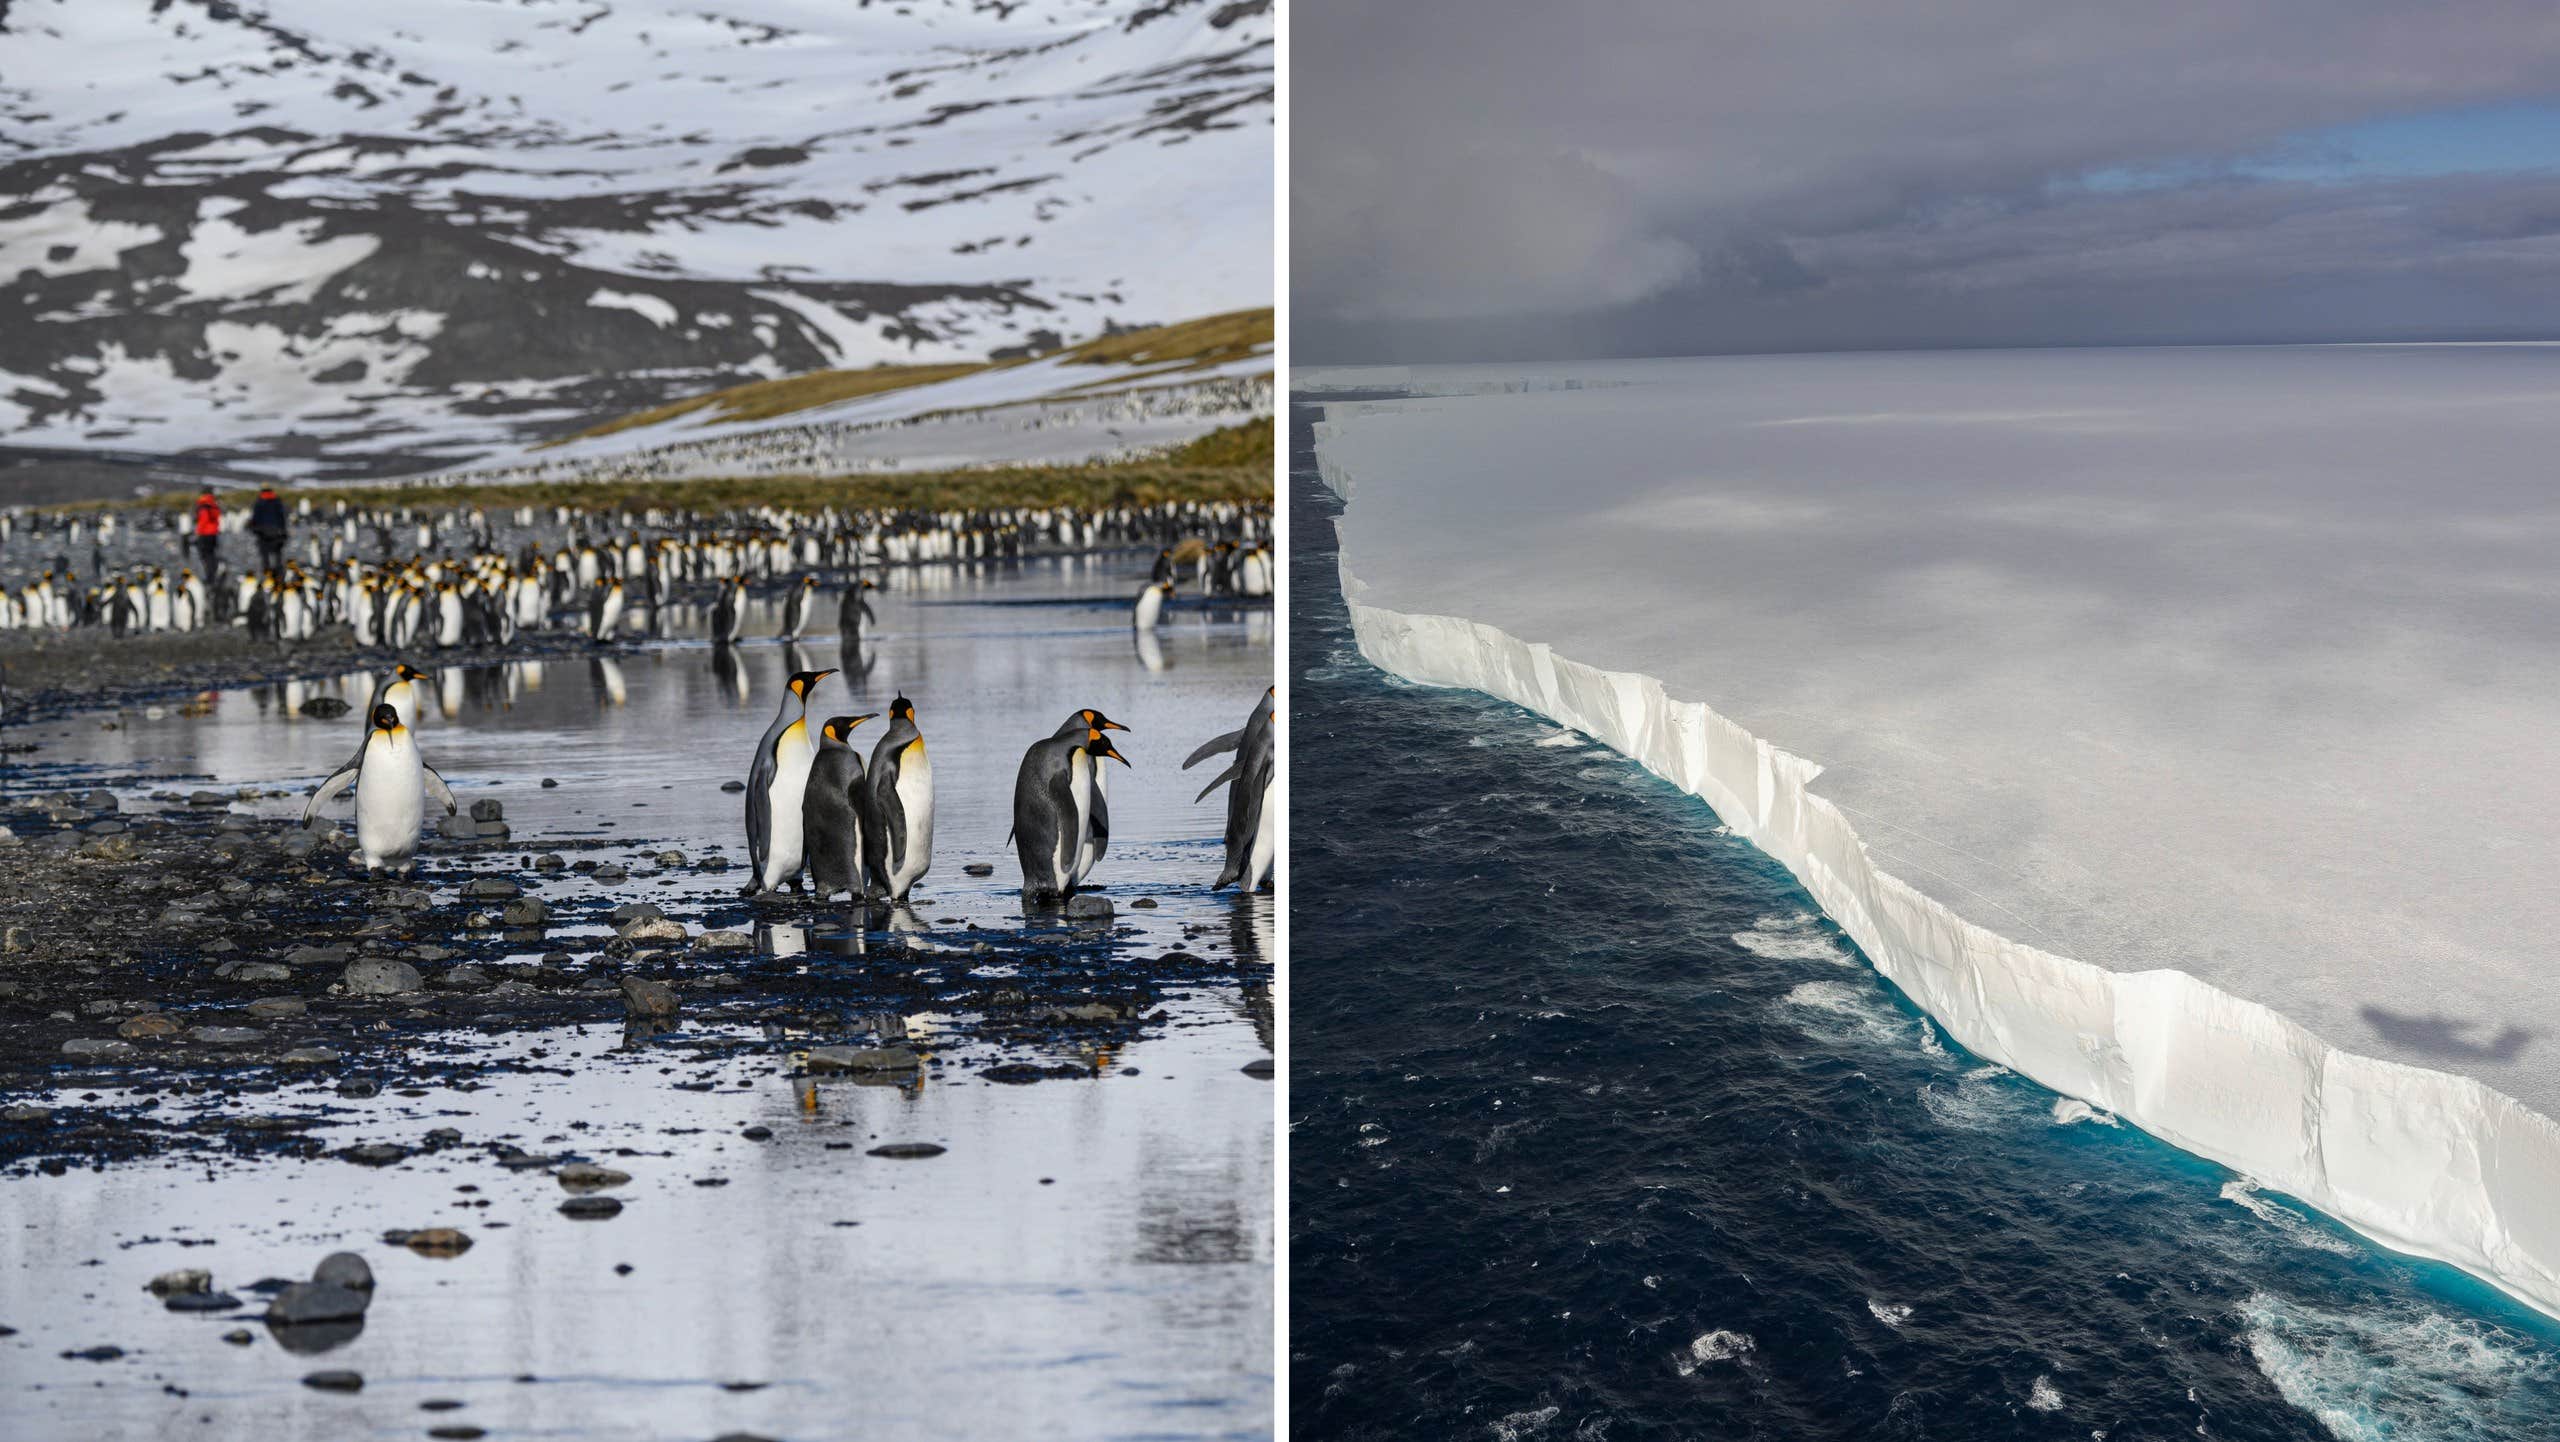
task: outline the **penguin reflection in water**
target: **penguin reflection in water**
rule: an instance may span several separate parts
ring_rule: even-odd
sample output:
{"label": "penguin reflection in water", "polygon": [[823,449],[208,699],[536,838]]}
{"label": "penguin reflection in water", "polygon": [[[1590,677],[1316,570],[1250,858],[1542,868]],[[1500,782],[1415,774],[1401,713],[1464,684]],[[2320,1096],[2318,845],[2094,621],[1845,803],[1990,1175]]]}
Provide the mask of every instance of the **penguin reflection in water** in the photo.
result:
{"label": "penguin reflection in water", "polygon": [[1109,830],[1104,760],[1131,764],[1114,749],[1105,732],[1128,729],[1088,707],[1072,714],[1055,732],[1028,748],[1019,769],[1013,800],[1013,830],[1008,839],[1016,846],[1026,897],[1061,900],[1073,894],[1107,850]]}
{"label": "penguin reflection in water", "polygon": [[1230,785],[1224,834],[1225,862],[1211,889],[1239,883],[1247,890],[1259,890],[1266,884],[1276,853],[1276,814],[1269,802],[1277,767],[1276,724],[1276,688],[1272,688],[1260,699],[1245,726],[1204,743],[1182,763],[1186,770],[1208,757],[1233,751],[1237,759],[1203,788],[1194,804],[1222,784]]}
{"label": "penguin reflection in water", "polygon": [[874,748],[865,776],[862,841],[865,871],[883,899],[893,905],[905,903],[913,886],[930,869],[933,825],[933,788],[931,767],[911,702],[902,694],[891,703],[889,728]]}
{"label": "penguin reflection in water", "polygon": [[829,718],[821,728],[819,746],[806,783],[803,810],[809,872],[815,896],[822,902],[843,891],[856,904],[868,898],[862,857],[864,761],[849,743],[853,731],[877,713]]}
{"label": "penguin reflection in water", "polygon": [[758,742],[746,786],[746,818],[751,866],[746,896],[788,887],[798,892],[805,860],[803,803],[816,752],[806,727],[806,701],[817,682],[834,673],[831,669],[791,674],[777,715]]}
{"label": "penguin reflection in water", "polygon": [[355,760],[326,779],[306,805],[302,823],[308,827],[320,807],[352,784],[355,790],[357,852],[370,875],[390,871],[405,877],[412,871],[423,828],[425,798],[433,796],[451,816],[458,808],[444,778],[424,763],[414,735],[390,703],[375,704],[368,719],[368,732]]}

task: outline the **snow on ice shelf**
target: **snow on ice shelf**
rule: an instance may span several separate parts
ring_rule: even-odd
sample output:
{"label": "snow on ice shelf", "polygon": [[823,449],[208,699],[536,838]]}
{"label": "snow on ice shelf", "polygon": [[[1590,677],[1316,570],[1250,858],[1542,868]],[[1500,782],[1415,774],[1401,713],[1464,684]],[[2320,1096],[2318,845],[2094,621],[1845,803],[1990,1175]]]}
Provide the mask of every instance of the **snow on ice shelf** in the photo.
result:
{"label": "snow on ice shelf", "polygon": [[[1341,575],[1363,653],[1391,673],[1493,693],[1586,731],[1696,795],[1791,870],[1890,978],[1970,1049],[2312,1204],[2390,1246],[2451,1262],[2560,1313],[2560,946],[2549,912],[2560,851],[2560,349],[2520,346],[2275,348],[1739,358],[1514,370],[1413,368],[1389,382],[1427,398],[1331,404],[1315,434],[1323,478],[1345,497]],[[1357,390],[1370,378],[1336,369],[1322,387]]]}

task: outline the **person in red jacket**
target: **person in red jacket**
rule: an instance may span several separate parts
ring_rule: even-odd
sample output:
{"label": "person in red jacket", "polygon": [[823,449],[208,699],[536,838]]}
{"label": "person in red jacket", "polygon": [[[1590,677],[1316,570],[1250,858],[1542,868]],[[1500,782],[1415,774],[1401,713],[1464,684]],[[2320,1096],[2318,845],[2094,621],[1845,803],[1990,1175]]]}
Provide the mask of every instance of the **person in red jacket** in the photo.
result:
{"label": "person in red jacket", "polygon": [[208,486],[200,494],[195,504],[193,531],[202,573],[209,583],[216,575],[219,562],[219,539],[221,528],[221,511],[212,489]]}

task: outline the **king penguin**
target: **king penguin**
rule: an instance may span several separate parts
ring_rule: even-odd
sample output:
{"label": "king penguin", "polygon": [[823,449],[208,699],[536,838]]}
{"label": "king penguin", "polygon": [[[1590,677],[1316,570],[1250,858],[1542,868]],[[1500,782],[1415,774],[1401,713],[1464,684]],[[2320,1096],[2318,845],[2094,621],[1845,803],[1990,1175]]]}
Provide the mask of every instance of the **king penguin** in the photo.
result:
{"label": "king penguin", "polygon": [[838,629],[845,638],[858,638],[865,623],[876,624],[876,619],[865,593],[877,589],[876,583],[867,579],[857,579],[848,583],[839,602],[838,613]]}
{"label": "king penguin", "polygon": [[425,678],[427,674],[401,661],[377,681],[368,703],[359,715],[367,728],[350,758],[340,769],[348,773],[360,768],[374,731],[372,719],[380,709],[389,705],[401,726],[414,731],[417,713],[416,682]]}
{"label": "king penguin", "polygon": [[1026,895],[1063,899],[1071,893],[1099,859],[1108,838],[1108,819],[1100,763],[1104,759],[1127,760],[1112,749],[1104,731],[1126,729],[1089,707],[1073,713],[1055,732],[1028,748],[1018,770],[1013,802],[1014,826],[1010,839],[1016,847]]}
{"label": "king penguin", "polygon": [[737,642],[742,632],[746,582],[745,578],[739,577],[721,584],[712,611],[712,638],[716,646],[730,646]]}
{"label": "king penguin", "polygon": [[905,902],[914,883],[930,869],[933,815],[932,771],[911,702],[901,695],[891,703],[889,728],[875,747],[866,773],[863,842],[865,869],[885,900],[894,905]]}
{"label": "king penguin", "polygon": [[1231,784],[1224,835],[1226,859],[1212,889],[1240,882],[1248,890],[1259,890],[1268,875],[1276,853],[1276,814],[1269,802],[1276,771],[1276,690],[1267,689],[1245,726],[1204,743],[1183,762],[1183,770],[1210,756],[1234,751],[1238,759],[1209,783],[1194,800],[1201,800],[1222,784]]}
{"label": "king penguin", "polygon": [[422,832],[425,798],[433,796],[451,816],[458,808],[444,778],[424,763],[413,733],[403,724],[397,711],[387,703],[372,708],[367,735],[356,761],[328,777],[308,801],[302,820],[307,828],[319,808],[349,786],[354,785],[358,852],[370,875],[389,870],[404,876],[411,872]]}
{"label": "king penguin", "polygon": [[596,581],[588,607],[588,638],[598,644],[614,639],[626,602],[624,582],[618,577]]}
{"label": "king penguin", "polygon": [[812,610],[818,582],[815,575],[805,573],[786,598],[780,637],[784,639],[797,639],[803,634]]}
{"label": "king penguin", "polygon": [[1150,582],[1137,596],[1134,608],[1133,625],[1140,631],[1152,630],[1158,623],[1164,604],[1173,598],[1175,587],[1170,580]]}
{"label": "king penguin", "polygon": [[806,700],[815,684],[833,671],[797,672],[790,677],[777,715],[758,743],[746,786],[746,818],[751,865],[747,894],[781,889],[786,883],[796,892],[804,864],[803,805],[815,754],[806,729]]}
{"label": "king penguin", "polygon": [[862,857],[862,834],[859,792],[864,778],[863,760],[849,745],[852,731],[877,713],[829,718],[822,726],[818,752],[811,767],[804,797],[804,822],[810,874],[816,896],[822,902],[842,890],[857,902],[863,900],[867,890]]}

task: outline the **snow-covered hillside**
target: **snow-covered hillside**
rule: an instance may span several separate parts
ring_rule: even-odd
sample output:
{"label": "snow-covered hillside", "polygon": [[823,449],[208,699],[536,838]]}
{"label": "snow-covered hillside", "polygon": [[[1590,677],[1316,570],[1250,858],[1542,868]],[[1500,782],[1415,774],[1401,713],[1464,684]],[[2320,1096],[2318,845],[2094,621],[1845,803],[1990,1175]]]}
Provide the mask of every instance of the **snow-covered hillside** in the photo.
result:
{"label": "snow-covered hillside", "polygon": [[1105,330],[1269,303],[1272,26],[1268,0],[414,0],[388,7],[334,0],[0,0],[0,445],[179,455],[282,475],[342,476],[446,468],[709,387],[823,368],[984,359],[1046,350]]}

